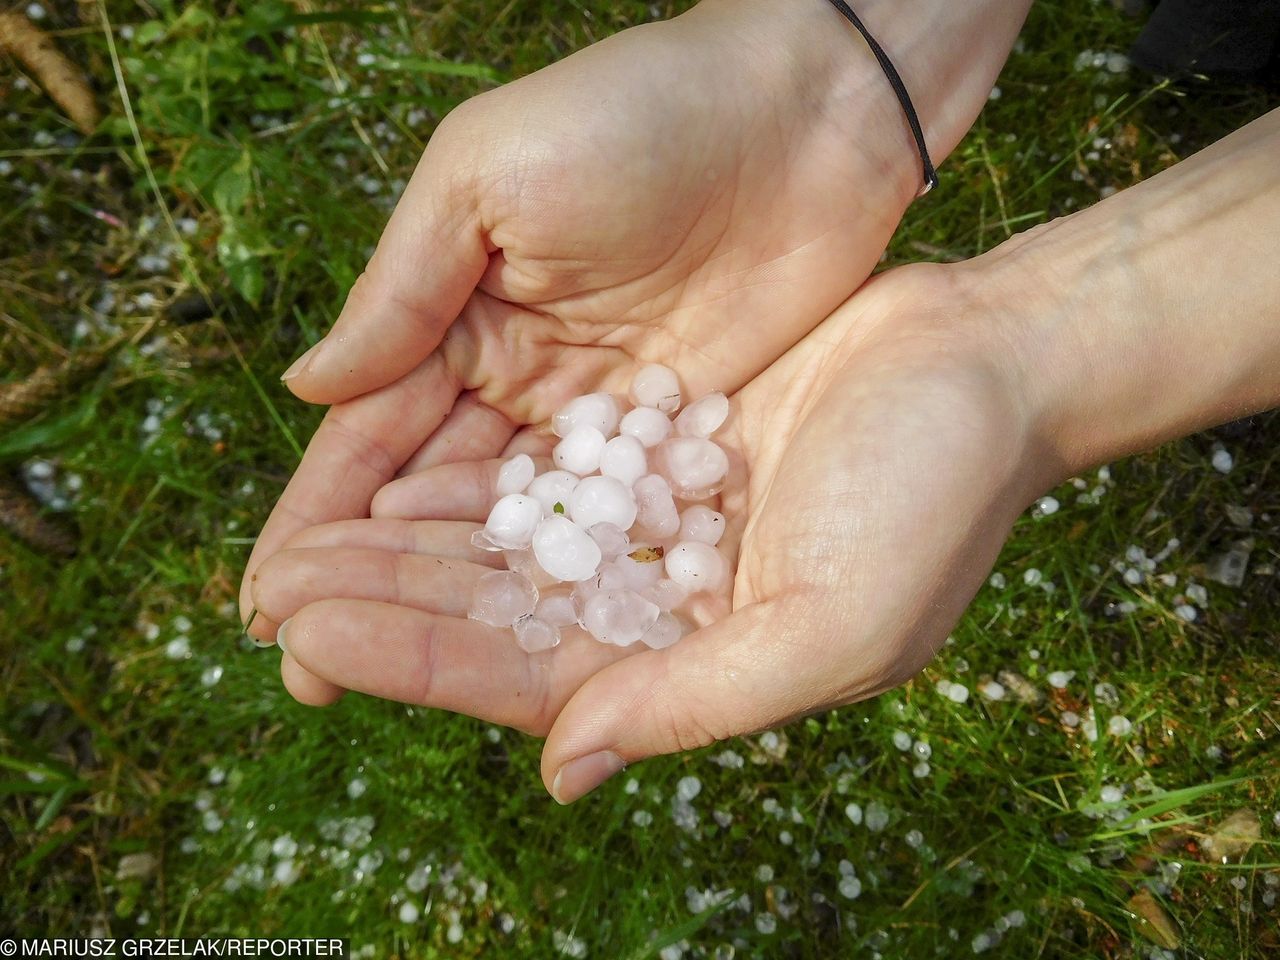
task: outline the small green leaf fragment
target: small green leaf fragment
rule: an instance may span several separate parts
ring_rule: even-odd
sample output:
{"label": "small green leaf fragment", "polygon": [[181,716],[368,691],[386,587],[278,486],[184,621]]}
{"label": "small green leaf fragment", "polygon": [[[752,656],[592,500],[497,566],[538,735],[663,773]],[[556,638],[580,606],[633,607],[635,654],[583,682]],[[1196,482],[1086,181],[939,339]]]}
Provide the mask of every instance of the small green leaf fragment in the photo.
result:
{"label": "small green leaf fragment", "polygon": [[562,515],[566,512],[563,503],[557,501],[553,507],[553,512],[557,514]]}

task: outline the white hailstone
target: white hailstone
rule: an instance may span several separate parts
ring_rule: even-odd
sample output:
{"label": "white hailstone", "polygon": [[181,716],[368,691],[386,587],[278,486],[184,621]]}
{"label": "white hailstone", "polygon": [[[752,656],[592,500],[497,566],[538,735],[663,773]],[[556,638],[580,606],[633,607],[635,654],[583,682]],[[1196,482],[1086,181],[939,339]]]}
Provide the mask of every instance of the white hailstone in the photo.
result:
{"label": "white hailstone", "polygon": [[860,825],[863,821],[863,811],[860,805],[855,802],[850,802],[845,808],[845,814],[852,824],[856,826]]}
{"label": "white hailstone", "polygon": [[676,793],[679,798],[686,801],[691,801],[696,798],[701,791],[702,787],[700,779],[695,776],[687,776],[680,779],[677,784]]}
{"label": "white hailstone", "polygon": [[1042,572],[1036,568],[1029,568],[1024,573],[1023,578],[1025,585],[1034,586],[1039,584],[1043,578]]}
{"label": "white hailstone", "polygon": [[1223,474],[1230,473],[1234,466],[1234,459],[1231,453],[1224,448],[1219,448],[1214,451],[1211,460],[1211,465],[1217,471]]}
{"label": "white hailstone", "polygon": [[537,500],[542,508],[543,516],[549,516],[556,512],[554,506],[561,503],[562,509],[566,509],[570,496],[580,481],[578,476],[565,470],[552,470],[534,478],[527,488],[527,495]]}
{"label": "white hailstone", "polygon": [[616,479],[628,488],[648,472],[646,455],[644,446],[637,438],[626,436],[616,436],[606,442],[600,458],[600,473],[604,476]]}
{"label": "white hailstone", "polygon": [[564,594],[556,594],[548,596],[541,597],[534,611],[534,615],[538,620],[555,627],[566,627],[577,623],[577,614],[571,596]]}
{"label": "white hailstone", "polygon": [[1207,607],[1208,603],[1208,596],[1206,588],[1202,584],[1192,583],[1187,586],[1185,592],[1187,599],[1199,607]]}
{"label": "white hailstone", "polygon": [[904,752],[910,749],[912,745],[912,738],[908,732],[901,730],[896,730],[892,736],[892,740],[895,747],[900,751]]}
{"label": "white hailstone", "polygon": [[1070,728],[1074,728],[1080,726],[1081,718],[1077,713],[1073,711],[1068,710],[1063,712],[1060,719],[1064,726]]}
{"label": "white hailstone", "polygon": [[1175,607],[1174,614],[1180,619],[1186,622],[1195,622],[1198,616],[1198,612],[1194,606],[1184,603]]}
{"label": "white hailstone", "polygon": [[663,649],[673,645],[681,639],[684,631],[678,619],[669,612],[664,611],[659,613],[653,624],[640,638],[642,643],[652,649]]}
{"label": "white hailstone", "polygon": [[763,935],[771,935],[776,931],[777,925],[776,917],[772,914],[767,912],[757,914],[754,921],[757,931]]}
{"label": "white hailstone", "polygon": [[1007,581],[1004,575],[998,571],[991,574],[988,583],[993,589],[1003,589],[1007,585]]}
{"label": "white hailstone", "polygon": [[297,852],[298,848],[298,844],[288,833],[277,838],[271,845],[271,850],[272,854],[279,858],[286,859],[292,858]]}
{"label": "white hailstone", "polygon": [[165,648],[166,656],[171,659],[186,659],[190,654],[190,641],[187,635],[181,635],[168,643]]}
{"label": "white hailstone", "polygon": [[1056,513],[1060,507],[1059,501],[1054,496],[1045,496],[1038,499],[1035,504],[1033,513],[1038,517],[1049,516]]}
{"label": "white hailstone", "polygon": [[912,751],[919,759],[927,760],[931,758],[932,754],[932,749],[930,744],[926,741],[920,740],[916,740],[912,746]]}
{"label": "white hailstone", "polygon": [[173,619],[172,624],[175,632],[182,634],[189,633],[192,629],[193,625],[191,619],[184,615],[178,615]]}
{"label": "white hailstone", "polygon": [[865,823],[868,829],[873,832],[882,832],[889,823],[890,815],[888,809],[878,801],[873,801],[868,806],[865,813]]}
{"label": "white hailstone", "polygon": [[729,414],[729,401],[723,393],[717,391],[708,394],[688,405],[674,420],[676,432],[681,435],[704,438],[708,438],[722,426]]}
{"label": "white hailstone", "polygon": [[680,525],[680,516],[676,508],[671,487],[665,478],[655,473],[637,479],[633,487],[637,508],[636,522],[646,531],[659,538],[669,537],[676,534]]}
{"label": "white hailstone", "polygon": [[617,525],[607,522],[593,524],[588,529],[588,533],[600,549],[603,561],[609,562],[631,551],[630,540],[626,532]]}
{"label": "white hailstone", "polygon": [[688,597],[689,591],[673,581],[664,577],[638,591],[643,596],[658,606],[661,611],[668,612],[683,603]]}
{"label": "white hailstone", "polygon": [[1132,730],[1132,723],[1128,718],[1121,715],[1114,715],[1109,719],[1108,726],[1108,731],[1112,736],[1119,737],[1124,737],[1129,735]]}
{"label": "white hailstone", "polygon": [[629,590],[617,590],[597,593],[588,600],[583,611],[582,626],[597,640],[619,646],[628,646],[638,641],[655,624],[660,612],[655,605]]}
{"label": "white hailstone", "polygon": [[585,425],[574,428],[553,450],[553,460],[557,468],[582,476],[593,473],[598,469],[602,452],[606,443],[605,435],[594,427]]}
{"label": "white hailstone", "polygon": [[637,810],[632,815],[632,821],[634,825],[641,827],[646,827],[651,825],[653,821],[652,813],[646,810]]}
{"label": "white hailstone", "polygon": [[926,761],[919,761],[912,769],[913,778],[922,779],[928,777],[931,771],[931,765]]}
{"label": "white hailstone", "polygon": [[667,479],[674,494],[685,499],[703,499],[713,495],[720,490],[729,467],[728,458],[723,449],[712,441],[696,437],[675,437],[665,441],[655,449],[654,461],[657,471]]}
{"label": "white hailstone", "polygon": [[656,408],[665,413],[671,413],[679,408],[681,400],[678,379],[674,371],[665,366],[657,364],[648,364],[638,370],[632,381],[629,394],[631,400],[636,406]]}
{"label": "white hailstone", "polygon": [[493,571],[480,577],[475,586],[468,618],[496,627],[510,627],[523,617],[532,614],[538,601],[538,590],[529,579],[513,571]]}
{"label": "white hailstone", "polygon": [[529,546],[536,528],[543,517],[540,503],[536,499],[520,494],[512,494],[501,498],[494,506],[489,515],[483,531],[488,540],[500,549],[518,550]]}
{"label": "white hailstone", "polygon": [[666,573],[671,580],[693,593],[718,590],[725,584],[728,578],[728,564],[723,556],[715,547],[695,541],[684,541],[665,554]]}
{"label": "white hailstone", "polygon": [[1004,919],[1010,928],[1019,928],[1025,925],[1026,919],[1025,913],[1021,910],[1016,909],[1006,914]]}
{"label": "white hailstone", "polygon": [[758,881],[762,883],[768,883],[772,881],[775,875],[774,868],[769,864],[761,864],[757,869],[755,874]]}
{"label": "white hailstone", "polygon": [[204,686],[209,687],[215,686],[221,679],[224,673],[224,668],[220,665],[214,665],[205,669],[202,673],[201,678],[201,682]]}
{"label": "white hailstone", "polygon": [[952,701],[958,704],[962,704],[968,701],[969,695],[969,690],[964,684],[956,683],[951,683],[947,691],[946,696]]}
{"label": "white hailstone", "polygon": [[628,530],[636,520],[637,508],[635,499],[630,489],[617,479],[605,476],[590,476],[582,480],[574,490],[566,507],[568,516],[585,531],[599,523],[610,523],[622,530]]}
{"label": "white hailstone", "polygon": [[1047,678],[1048,684],[1056,689],[1065,689],[1071,680],[1075,675],[1075,671],[1062,671],[1060,670],[1049,673]]}
{"label": "white hailstone", "polygon": [[986,698],[993,701],[1000,701],[1004,699],[1006,695],[1006,690],[1004,686],[997,681],[992,680],[985,683],[980,687],[981,694]]}
{"label": "white hailstone", "polygon": [[697,541],[714,546],[721,540],[725,529],[725,518],[722,514],[704,505],[699,504],[688,507],[680,515],[679,539]]}
{"label": "white hailstone", "polygon": [[1141,584],[1143,580],[1142,572],[1138,569],[1133,567],[1128,567],[1124,572],[1122,576],[1125,583],[1134,586]]}
{"label": "white hailstone", "polygon": [[407,924],[413,924],[417,922],[420,916],[420,911],[416,904],[410,901],[406,901],[399,906],[398,915],[400,922]]}
{"label": "white hailstone", "polygon": [[1102,787],[1100,794],[1100,799],[1105,803],[1119,803],[1123,798],[1123,792],[1120,787],[1113,785],[1107,785]]}
{"label": "white hailstone", "polygon": [[553,515],[544,519],[538,527],[533,538],[534,553],[544,570],[561,581],[576,582],[591,579],[595,574],[601,561],[601,550],[587,532],[566,517]]}
{"label": "white hailstone", "polygon": [[558,627],[533,616],[525,616],[515,621],[514,628],[517,643],[526,653],[536,653],[552,649],[562,641]]}
{"label": "white hailstone", "polygon": [[297,880],[300,872],[294,861],[290,859],[278,861],[273,871],[273,881],[276,885],[283,886],[289,886]]}
{"label": "white hailstone", "polygon": [[924,838],[922,832],[916,828],[908,832],[904,838],[905,843],[910,847],[914,849],[918,849],[924,844]]}
{"label": "white hailstone", "polygon": [[538,563],[531,547],[519,550],[510,550],[502,551],[507,564],[507,569],[523,576],[529,580],[540,590],[544,588],[556,586],[558,582],[544,571]]}
{"label": "white hailstone", "polygon": [[994,937],[989,932],[982,932],[973,938],[971,945],[972,952],[976,954],[984,952],[992,947],[996,942]]}
{"label": "white hailstone", "polygon": [[576,429],[583,426],[589,426],[605,437],[611,436],[617,431],[620,415],[618,404],[613,395],[606,393],[593,393],[576,398],[557,411],[552,420],[552,429],[556,436],[566,439]]}
{"label": "white hailstone", "polygon": [[620,434],[634,438],[647,448],[656,446],[668,437],[672,431],[673,426],[669,418],[659,410],[649,407],[636,407],[622,417],[619,427]]}
{"label": "white hailstone", "polygon": [[503,464],[499,471],[495,489],[499,497],[504,497],[508,495],[524,493],[535,476],[535,467],[532,458],[525,454],[520,454]]}
{"label": "white hailstone", "polygon": [[862,891],[862,885],[860,880],[854,875],[845,875],[840,881],[838,887],[840,894],[847,899],[857,899],[860,895]]}

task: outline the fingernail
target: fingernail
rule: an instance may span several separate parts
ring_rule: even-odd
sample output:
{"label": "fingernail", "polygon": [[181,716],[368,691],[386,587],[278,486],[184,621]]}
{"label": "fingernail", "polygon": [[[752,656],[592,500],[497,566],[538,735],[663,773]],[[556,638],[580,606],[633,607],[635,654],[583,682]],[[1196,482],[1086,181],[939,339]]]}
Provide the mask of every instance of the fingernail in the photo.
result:
{"label": "fingernail", "polygon": [[562,805],[573,802],[598,787],[625,767],[625,761],[613,751],[601,751],[574,760],[562,766],[554,778],[551,791],[555,800]]}
{"label": "fingernail", "polygon": [[281,382],[287,381],[299,375],[306,367],[324,341],[322,339],[307,350],[292,363],[280,377]]}
{"label": "fingernail", "polygon": [[285,644],[287,627],[291,622],[291,617],[279,625],[275,640],[275,644],[285,653],[289,652]]}

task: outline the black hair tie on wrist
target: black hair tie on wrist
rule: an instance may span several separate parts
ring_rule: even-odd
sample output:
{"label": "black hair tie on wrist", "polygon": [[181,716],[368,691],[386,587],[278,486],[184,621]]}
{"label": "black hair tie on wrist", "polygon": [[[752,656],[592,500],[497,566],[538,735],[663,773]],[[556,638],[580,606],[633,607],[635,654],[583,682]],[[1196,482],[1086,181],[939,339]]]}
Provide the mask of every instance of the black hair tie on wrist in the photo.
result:
{"label": "black hair tie on wrist", "polygon": [[922,161],[924,185],[916,196],[922,196],[938,184],[938,177],[929,156],[922,129],[916,112],[904,83],[890,59],[845,0],[830,0],[831,4],[854,26],[864,39],[879,63],[898,99],[907,119]]}

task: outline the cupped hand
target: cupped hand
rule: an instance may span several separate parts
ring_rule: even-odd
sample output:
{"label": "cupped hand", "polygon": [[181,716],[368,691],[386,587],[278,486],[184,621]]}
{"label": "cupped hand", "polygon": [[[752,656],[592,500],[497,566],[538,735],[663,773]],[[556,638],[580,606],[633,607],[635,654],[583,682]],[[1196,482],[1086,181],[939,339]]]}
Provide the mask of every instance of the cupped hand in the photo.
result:
{"label": "cupped hand", "polygon": [[719,507],[731,521],[723,546],[737,558],[731,613],[664,650],[608,647],[573,629],[559,648],[525,655],[506,632],[465,619],[470,585],[496,560],[470,547],[469,536],[492,503],[497,461],[451,463],[398,479],[379,492],[372,519],[327,525],[303,532],[262,566],[252,594],[261,611],[277,622],[288,618],[286,649],[308,672],[328,682],[375,695],[458,711],[548,737],[542,758],[545,783],[559,801],[571,802],[627,762],[699,746],[874,695],[908,679],[930,659],[982,582],[1018,512],[1056,477],[1057,466],[1036,448],[1032,413],[1000,357],[994,325],[960,322],[965,295],[961,268],[921,266],[891,272],[874,281],[733,397],[731,419],[717,438],[737,460]]}
{"label": "cupped hand", "polygon": [[[543,423],[560,403],[591,385],[617,385],[638,359],[670,364],[696,389],[735,390],[816,325],[868,275],[921,180],[920,163],[897,101],[865,44],[824,2],[800,4],[784,18],[764,0],[711,0],[676,20],[629,29],[539,72],[462,104],[438,128],[333,330],[286,374],[287,386],[303,400],[335,404],[254,547],[241,595],[243,617],[250,613],[249,582],[258,565],[298,530],[315,523],[366,516],[374,491],[399,472],[462,457],[498,456],[521,425]],[[262,614],[249,632],[269,642],[277,625]],[[332,699],[337,690],[316,684],[311,699]]]}

